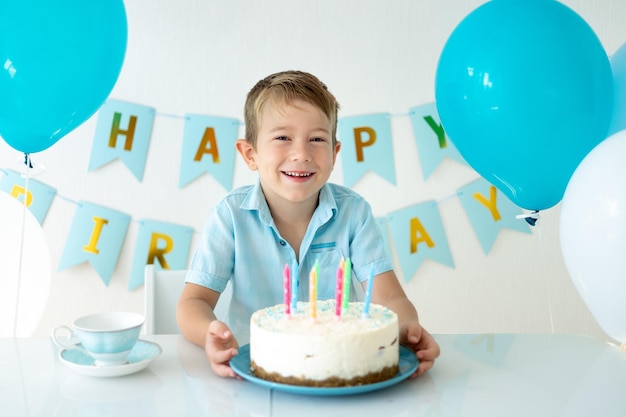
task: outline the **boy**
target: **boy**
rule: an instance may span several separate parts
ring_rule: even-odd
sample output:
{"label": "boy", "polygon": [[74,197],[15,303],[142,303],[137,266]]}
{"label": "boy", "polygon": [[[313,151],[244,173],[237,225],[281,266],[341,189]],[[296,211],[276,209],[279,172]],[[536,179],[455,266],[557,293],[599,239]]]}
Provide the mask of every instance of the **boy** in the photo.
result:
{"label": "boy", "polygon": [[[183,335],[204,348],[215,374],[227,377],[237,377],[229,365],[230,359],[236,355],[239,345],[234,335],[244,338],[249,331],[249,318],[258,309],[283,302],[283,268],[285,264],[297,266],[292,272],[299,277],[299,300],[307,300],[308,273],[317,260],[320,269],[318,284],[318,299],[334,298],[336,269],[342,258],[351,259],[354,274],[364,288],[371,271],[376,276],[371,302],[387,306],[399,315],[401,343],[415,351],[420,363],[414,377],[430,369],[439,353],[439,347],[433,337],[420,326],[416,310],[405,294],[384,251],[383,241],[369,205],[362,197],[347,188],[327,183],[341,145],[336,139],[338,103],[326,86],[313,75],[298,71],[287,71],[271,75],[257,83],[248,94],[245,106],[246,138],[236,141],[236,147],[249,169],[258,171],[259,183],[231,191],[212,211],[193,259],[177,309],[177,321]],[[228,317],[228,325],[215,317],[213,310],[221,293],[230,280],[233,291]]]}

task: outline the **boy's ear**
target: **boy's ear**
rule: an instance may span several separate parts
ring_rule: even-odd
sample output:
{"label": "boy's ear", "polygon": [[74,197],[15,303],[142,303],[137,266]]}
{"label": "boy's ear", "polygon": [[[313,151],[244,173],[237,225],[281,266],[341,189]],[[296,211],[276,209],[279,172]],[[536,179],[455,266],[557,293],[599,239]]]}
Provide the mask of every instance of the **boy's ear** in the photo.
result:
{"label": "boy's ear", "polygon": [[256,170],[258,167],[255,158],[256,154],[255,150],[252,146],[247,140],[243,139],[238,139],[236,142],[236,148],[239,153],[250,170]]}
{"label": "boy's ear", "polygon": [[336,161],[337,155],[339,152],[341,148],[341,143],[340,141],[336,141],[333,158],[333,166]]}

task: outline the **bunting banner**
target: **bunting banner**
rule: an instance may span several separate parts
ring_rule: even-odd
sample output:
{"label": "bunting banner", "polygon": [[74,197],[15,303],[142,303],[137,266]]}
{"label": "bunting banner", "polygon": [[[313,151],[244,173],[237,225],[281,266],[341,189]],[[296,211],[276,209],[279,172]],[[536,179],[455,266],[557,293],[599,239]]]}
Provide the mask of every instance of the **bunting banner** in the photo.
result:
{"label": "bunting banner", "polygon": [[43,223],[51,205],[53,199],[57,193],[56,189],[29,177],[28,184],[26,184],[26,179],[20,174],[15,171],[7,169],[2,177],[0,177],[0,190],[5,192],[17,199],[27,207],[41,225]]}
{"label": "bunting banner", "polygon": [[194,231],[192,227],[152,220],[140,220],[139,226],[128,289],[132,290],[143,285],[145,265],[152,264],[158,269],[186,269],[189,256],[192,235]]}
{"label": "bunting banner", "polygon": [[406,281],[410,281],[413,276],[425,260],[430,259],[454,268],[454,264],[436,200],[431,200],[393,212],[386,217],[394,243],[397,255]]}
{"label": "bunting banner", "polygon": [[516,215],[519,214],[519,208],[501,192],[494,186],[483,178],[480,178],[462,187],[458,191],[458,195],[472,226],[475,233],[479,240],[485,254],[489,253],[501,230],[506,228],[525,233],[531,234],[531,229],[527,222],[516,219]]}
{"label": "bunting banner", "polygon": [[418,154],[424,179],[428,179],[445,157],[449,158],[467,166],[467,163],[447,136],[440,121],[437,111],[435,103],[430,103],[413,107],[409,110],[409,114],[412,126],[416,145],[419,150]]}
{"label": "bunting banner", "polygon": [[239,120],[234,118],[228,118],[202,115],[186,114],[185,121],[179,179],[179,188],[183,187],[203,173],[210,173],[227,191],[231,189],[234,176],[234,170],[236,155],[235,141],[238,137]]}
{"label": "bunting banner", "polygon": [[[149,220],[133,220],[131,215],[83,201],[77,203],[57,193],[55,188],[29,177],[28,188],[22,175],[12,170],[0,169],[0,190],[24,203],[42,225],[55,196],[78,205],[58,268],[62,270],[89,261],[106,285],[111,281],[131,219],[139,225],[128,286],[130,291],[143,285],[145,264],[154,264],[156,269],[187,269],[193,227]],[[440,202],[426,201],[376,219],[384,240],[385,249],[392,260],[397,260],[406,280],[410,281],[425,260],[430,259],[453,268],[454,264],[438,208]],[[211,175],[228,191],[232,189],[236,154],[234,143],[242,123],[234,118],[192,114],[175,117],[184,121],[178,188],[184,187],[204,173]],[[116,100],[108,100],[99,111],[89,170],[94,170],[119,157],[141,182],[156,112],[154,108]],[[345,186],[352,187],[368,171],[373,171],[394,185],[396,181],[390,119],[397,114],[382,113],[341,118],[338,122],[338,134],[341,141]],[[454,191],[441,202],[455,196],[459,198],[486,255],[490,252],[501,230],[505,228],[530,234],[532,229],[526,221],[516,219],[522,210],[482,177]],[[412,107],[406,115],[410,118],[424,177],[430,176],[445,157],[466,164],[443,131],[434,103]]]}
{"label": "bunting banner", "polygon": [[127,214],[85,201],[79,201],[78,205],[58,267],[59,271],[69,268],[87,261],[93,266],[106,286],[108,286],[119,257],[131,217]]}
{"label": "bunting banner", "polygon": [[376,173],[395,186],[396,181],[390,118],[389,113],[375,114],[340,118],[338,122],[338,137],[342,145],[340,155],[342,159],[344,182],[344,186],[353,187],[366,172],[371,171]]}
{"label": "bunting banner", "polygon": [[155,115],[155,108],[116,100],[107,100],[99,111],[88,170],[90,172],[118,158],[124,163],[140,182],[143,178],[147,156]]}

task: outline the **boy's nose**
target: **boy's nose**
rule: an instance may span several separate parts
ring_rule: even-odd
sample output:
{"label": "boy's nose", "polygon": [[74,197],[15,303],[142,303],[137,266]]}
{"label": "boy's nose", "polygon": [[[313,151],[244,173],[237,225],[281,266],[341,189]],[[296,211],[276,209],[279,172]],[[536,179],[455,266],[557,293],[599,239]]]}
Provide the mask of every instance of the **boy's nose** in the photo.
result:
{"label": "boy's nose", "polygon": [[293,160],[303,161],[307,161],[311,160],[311,154],[309,148],[309,144],[307,140],[303,141],[295,141],[292,147],[292,151],[291,156]]}

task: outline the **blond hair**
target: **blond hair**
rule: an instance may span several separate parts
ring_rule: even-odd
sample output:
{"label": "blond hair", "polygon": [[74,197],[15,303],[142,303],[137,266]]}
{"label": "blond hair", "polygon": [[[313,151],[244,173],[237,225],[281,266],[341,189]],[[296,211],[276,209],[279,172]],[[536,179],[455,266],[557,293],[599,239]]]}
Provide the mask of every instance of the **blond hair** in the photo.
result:
{"label": "blond hair", "polygon": [[294,101],[301,100],[313,105],[320,109],[332,124],[332,144],[336,144],[337,117],[340,106],[335,98],[326,85],[313,75],[302,71],[283,71],[268,76],[258,82],[248,93],[244,109],[245,139],[255,148],[258,132],[259,116],[268,102],[284,104],[290,104]]}

